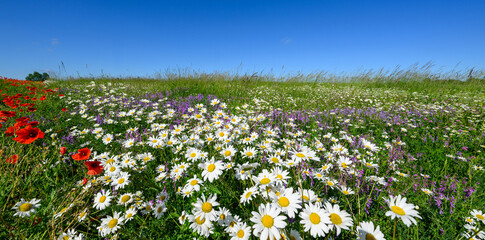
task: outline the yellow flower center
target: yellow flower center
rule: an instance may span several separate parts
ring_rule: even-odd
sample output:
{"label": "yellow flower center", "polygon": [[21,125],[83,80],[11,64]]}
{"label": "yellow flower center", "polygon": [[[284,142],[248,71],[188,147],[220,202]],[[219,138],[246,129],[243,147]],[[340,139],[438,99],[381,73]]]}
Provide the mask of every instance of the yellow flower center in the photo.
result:
{"label": "yellow flower center", "polygon": [[33,206],[31,205],[33,204],[27,203],[22,203],[24,204],[20,205],[19,210],[23,212],[25,212],[31,210]]}
{"label": "yellow flower center", "polygon": [[309,197],[305,195],[303,195],[302,198],[307,201],[309,201]]}
{"label": "yellow flower center", "polygon": [[343,168],[347,168],[347,164],[345,163],[343,163],[341,164]]}
{"label": "yellow flower center", "polygon": [[113,219],[109,221],[108,226],[110,228],[114,228],[118,223],[118,219]]}
{"label": "yellow flower center", "polygon": [[253,156],[253,153],[252,152],[248,152],[247,151],[246,156],[251,157],[249,156]]}
{"label": "yellow flower center", "polygon": [[484,220],[485,219],[483,215],[477,214],[476,217],[481,220]]}
{"label": "yellow flower center", "polygon": [[327,183],[329,186],[333,186],[335,184],[333,182],[329,181],[327,181]]}
{"label": "yellow flower center", "polygon": [[231,151],[227,150],[228,151],[225,151],[224,155],[227,157],[231,155]]}
{"label": "yellow flower center", "polygon": [[124,203],[128,202],[131,198],[129,195],[126,195],[121,198],[121,202]]}
{"label": "yellow flower center", "polygon": [[342,192],[346,195],[350,194],[349,193],[349,192],[345,190]]}
{"label": "yellow flower center", "polygon": [[284,179],[282,178],[284,177],[280,174],[277,174],[276,178],[280,180]]}
{"label": "yellow flower center", "polygon": [[202,207],[202,211],[206,213],[207,213],[211,212],[213,208],[211,203],[207,202],[203,203]]}
{"label": "yellow flower center", "polygon": [[271,182],[272,181],[268,178],[264,178],[260,180],[260,183],[263,185],[265,185]]}
{"label": "yellow flower center", "polygon": [[207,167],[207,171],[209,172],[213,172],[214,171],[216,166],[214,165],[216,164],[211,164]]}
{"label": "yellow flower center", "polygon": [[403,209],[397,206],[392,206],[391,208],[393,212],[397,214],[402,216],[406,214],[405,213]]}
{"label": "yellow flower center", "polygon": [[243,238],[245,234],[243,230],[242,229],[237,232],[237,237],[239,238]]}
{"label": "yellow flower center", "polygon": [[223,220],[226,218],[225,214],[220,214],[220,219]]}
{"label": "yellow flower center", "polygon": [[105,140],[110,141],[111,141],[111,138],[108,138]]}
{"label": "yellow flower center", "polygon": [[288,206],[290,202],[289,202],[288,198],[284,197],[282,197],[278,199],[278,202],[281,207],[286,207]]}
{"label": "yellow flower center", "polygon": [[245,198],[249,198],[252,194],[252,192],[248,192],[245,196]]}
{"label": "yellow flower center", "polygon": [[163,209],[161,208],[163,207],[158,207],[157,209],[157,213],[161,213]]}
{"label": "yellow flower center", "polygon": [[193,180],[189,183],[193,186],[194,186],[199,182],[197,180]]}
{"label": "yellow flower center", "polygon": [[302,153],[297,153],[296,156],[300,158],[304,158],[306,156]]}
{"label": "yellow flower center", "polygon": [[325,165],[321,168],[324,170],[325,170],[329,167]]}
{"label": "yellow flower center", "polygon": [[330,219],[332,223],[336,225],[340,225],[342,223],[342,219],[341,218],[338,214],[333,213],[331,214],[330,215]]}
{"label": "yellow flower center", "polygon": [[101,198],[99,200],[100,203],[104,203],[106,199],[106,196],[101,196]]}
{"label": "yellow flower center", "polygon": [[205,223],[205,218],[201,220],[200,217],[202,216],[200,216],[195,219],[195,220],[198,225],[201,225]]}
{"label": "yellow flower center", "polygon": [[193,158],[196,157],[196,153],[191,153],[190,156],[191,157]]}
{"label": "yellow flower center", "polygon": [[113,164],[115,160],[113,159],[109,159],[105,162],[108,164]]}
{"label": "yellow flower center", "polygon": [[321,219],[319,215],[315,213],[311,213],[309,217],[311,222],[311,223],[315,224],[319,224],[321,221]]}
{"label": "yellow flower center", "polygon": [[202,118],[202,115],[198,114],[197,113],[196,118]]}
{"label": "yellow flower center", "polygon": [[123,184],[125,180],[126,179],[122,178],[118,180],[118,184]]}
{"label": "yellow flower center", "polygon": [[279,159],[275,157],[274,157],[270,159],[272,160],[271,161],[274,163],[279,163]]}
{"label": "yellow flower center", "polygon": [[127,219],[128,217],[128,219],[132,217],[132,213],[129,213],[126,217]]}
{"label": "yellow flower center", "polygon": [[376,240],[376,239],[372,234],[368,233],[365,235],[365,240]]}
{"label": "yellow flower center", "polygon": [[274,221],[273,217],[269,216],[270,215],[266,215],[262,217],[261,221],[264,227],[269,228],[270,228],[274,225]]}
{"label": "yellow flower center", "polygon": [[110,172],[114,172],[116,169],[117,168],[113,166],[110,168]]}
{"label": "yellow flower center", "polygon": [[167,143],[168,145],[172,145],[174,143],[172,141],[168,141]]}

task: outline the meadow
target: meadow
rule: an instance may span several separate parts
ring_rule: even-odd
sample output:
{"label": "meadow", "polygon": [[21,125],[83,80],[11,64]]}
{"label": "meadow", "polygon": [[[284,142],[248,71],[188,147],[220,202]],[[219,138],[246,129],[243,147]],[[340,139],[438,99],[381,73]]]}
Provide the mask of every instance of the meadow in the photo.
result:
{"label": "meadow", "polygon": [[43,83],[1,78],[0,191],[0,239],[366,239],[485,239],[485,173],[485,81],[477,78],[466,81],[450,81],[427,79],[365,79],[361,81],[335,82],[304,81],[289,77],[286,81],[268,81],[252,75],[230,79],[209,75],[160,79],[83,78],[66,80],[53,80]]}

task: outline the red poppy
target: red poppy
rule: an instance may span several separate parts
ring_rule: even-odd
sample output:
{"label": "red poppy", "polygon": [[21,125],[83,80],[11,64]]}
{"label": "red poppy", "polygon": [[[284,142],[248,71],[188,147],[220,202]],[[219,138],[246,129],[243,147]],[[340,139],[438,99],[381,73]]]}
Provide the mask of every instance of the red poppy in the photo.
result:
{"label": "red poppy", "polygon": [[34,112],[38,109],[36,108],[30,107],[26,109],[30,112]]}
{"label": "red poppy", "polygon": [[46,98],[46,96],[44,95],[39,99],[42,101],[44,101]]}
{"label": "red poppy", "polygon": [[30,118],[25,117],[22,117],[18,118],[14,121],[19,122],[26,122],[30,120]]}
{"label": "red poppy", "polygon": [[7,118],[14,117],[16,116],[16,112],[14,111],[0,111],[0,117],[5,117]]}
{"label": "red poppy", "polygon": [[67,148],[65,147],[61,147],[60,150],[60,154],[63,155],[67,152]]}
{"label": "red poppy", "polygon": [[4,117],[0,118],[0,122],[5,122],[9,119],[5,118],[2,118]]}
{"label": "red poppy", "polygon": [[87,182],[87,178],[83,178],[82,184],[85,185]]}
{"label": "red poppy", "polygon": [[39,122],[38,121],[34,121],[27,124],[33,127],[35,127],[39,125]]}
{"label": "red poppy", "polygon": [[14,133],[18,136],[17,137],[12,139],[23,144],[29,144],[36,140],[36,139],[45,137],[44,136],[44,134],[40,129],[31,127],[29,124],[28,126]]}
{"label": "red poppy", "polygon": [[11,127],[8,127],[6,131],[4,133],[8,136],[13,136],[15,132],[15,128],[13,126],[9,126]]}
{"label": "red poppy", "polygon": [[18,155],[13,155],[5,160],[7,161],[5,162],[12,164],[13,164],[17,163],[18,159]]}
{"label": "red poppy", "polygon": [[101,162],[97,161],[86,161],[83,163],[87,166],[88,170],[87,174],[90,175],[96,175],[100,174],[103,170],[103,165],[102,167]]}
{"label": "red poppy", "polygon": [[85,160],[89,159],[89,157],[91,153],[91,151],[87,148],[82,148],[84,149],[79,149],[77,154],[75,154],[71,157],[75,160],[78,161]]}
{"label": "red poppy", "polygon": [[67,108],[62,108],[61,110],[64,112],[68,111],[67,110]]}

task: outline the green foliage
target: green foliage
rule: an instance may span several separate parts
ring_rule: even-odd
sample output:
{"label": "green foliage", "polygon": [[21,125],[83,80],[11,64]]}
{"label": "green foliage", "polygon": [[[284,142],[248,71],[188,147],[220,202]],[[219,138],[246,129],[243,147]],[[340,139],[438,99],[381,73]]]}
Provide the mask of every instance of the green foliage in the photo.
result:
{"label": "green foliage", "polygon": [[39,72],[35,71],[35,72],[28,75],[25,79],[25,80],[34,81],[46,81],[50,76],[46,73],[44,73],[40,74]]}

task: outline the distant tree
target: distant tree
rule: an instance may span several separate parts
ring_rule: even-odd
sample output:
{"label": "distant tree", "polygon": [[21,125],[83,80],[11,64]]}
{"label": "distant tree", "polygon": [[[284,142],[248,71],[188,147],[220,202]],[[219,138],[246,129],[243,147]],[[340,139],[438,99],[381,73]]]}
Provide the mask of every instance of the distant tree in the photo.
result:
{"label": "distant tree", "polygon": [[44,81],[48,79],[49,79],[49,75],[46,73],[40,74],[40,73],[36,71],[32,74],[30,74],[24,79],[31,81]]}

